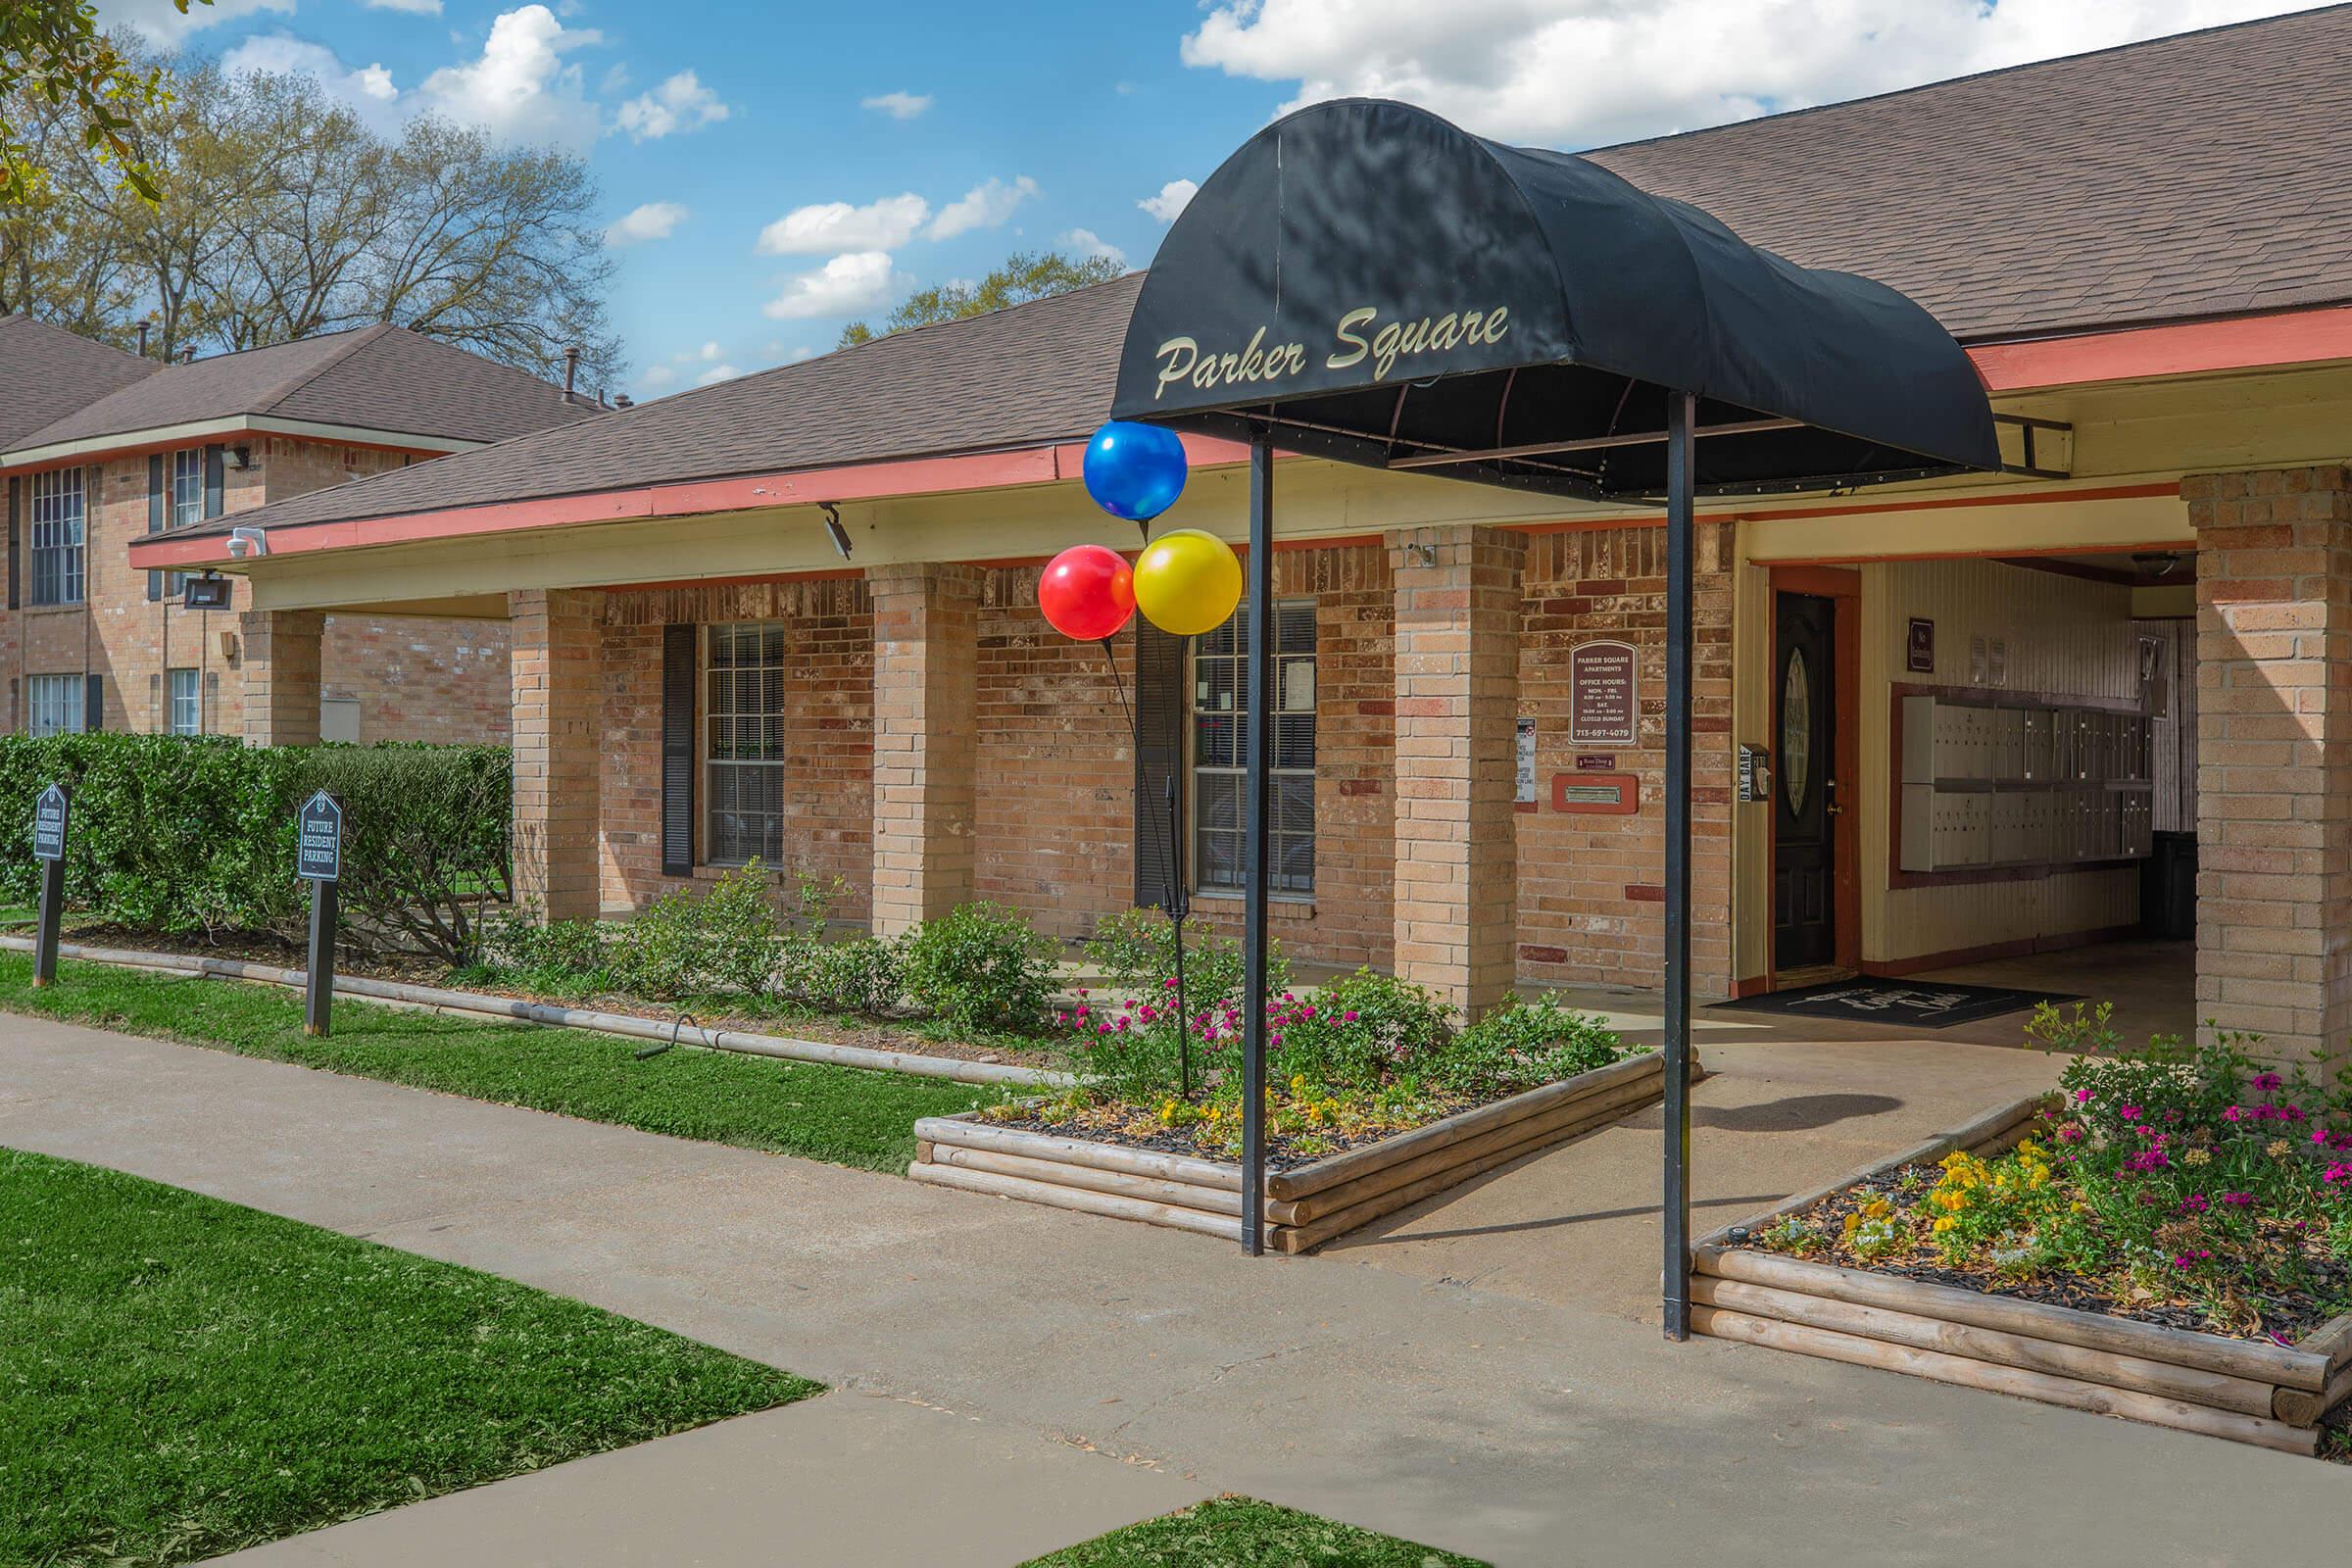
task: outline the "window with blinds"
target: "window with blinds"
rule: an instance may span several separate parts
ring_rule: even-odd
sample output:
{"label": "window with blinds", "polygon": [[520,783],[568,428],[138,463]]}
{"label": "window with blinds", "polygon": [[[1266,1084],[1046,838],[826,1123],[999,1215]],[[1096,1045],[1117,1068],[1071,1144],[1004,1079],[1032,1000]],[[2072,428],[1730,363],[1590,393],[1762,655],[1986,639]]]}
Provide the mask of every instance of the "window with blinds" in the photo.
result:
{"label": "window with blinds", "polygon": [[27,731],[34,738],[84,731],[85,679],[81,674],[32,675],[26,680]]}
{"label": "window with blinds", "polygon": [[74,467],[30,476],[30,527],[31,602],[36,605],[64,605],[83,602],[85,579],[84,469]]}
{"label": "window with blinds", "polygon": [[204,733],[204,718],[200,670],[193,667],[177,667],[167,670],[169,733],[180,736],[197,736]]}
{"label": "window with blinds", "polygon": [[742,864],[756,858],[772,866],[782,858],[784,737],[785,627],[779,622],[717,623],[707,628],[705,723],[708,812],[706,861],[715,864]]}
{"label": "window with blinds", "polygon": [[[1245,874],[1248,659],[1249,610],[1245,604],[1226,624],[1199,639],[1194,658],[1192,707],[1194,797],[1194,886],[1204,889],[1241,890]],[[1274,668],[1275,745],[1270,760],[1272,806],[1268,823],[1268,887],[1274,893],[1300,897],[1314,892],[1314,814],[1316,631],[1314,602],[1304,599],[1276,605]]]}

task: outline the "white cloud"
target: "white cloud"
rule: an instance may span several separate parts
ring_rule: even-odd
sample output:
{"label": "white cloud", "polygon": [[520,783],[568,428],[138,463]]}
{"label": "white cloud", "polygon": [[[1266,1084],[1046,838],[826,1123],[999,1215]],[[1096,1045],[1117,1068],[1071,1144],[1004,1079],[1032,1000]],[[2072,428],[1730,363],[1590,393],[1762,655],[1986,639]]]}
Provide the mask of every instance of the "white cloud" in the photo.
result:
{"label": "white cloud", "polygon": [[681,204],[664,200],[640,205],[607,227],[604,237],[608,246],[617,247],[641,242],[667,238],[689,216],[689,210]]}
{"label": "white cloud", "polygon": [[363,5],[368,9],[391,11],[418,15],[439,15],[443,9],[442,0],[362,0]]}
{"label": "white cloud", "polygon": [[770,318],[791,319],[844,316],[869,310],[888,302],[893,293],[909,281],[896,271],[887,251],[871,250],[838,254],[816,270],[787,276],[782,292],[761,307]]}
{"label": "white cloud", "polygon": [[994,177],[939,211],[927,232],[930,239],[943,240],[973,229],[1002,226],[1022,202],[1039,194],[1039,188],[1034,179],[1024,174],[1009,184]]}
{"label": "white cloud", "polygon": [[764,226],[757,244],[760,254],[815,254],[895,249],[913,237],[930,215],[928,203],[921,197],[909,192],[856,207],[840,201],[800,207]]}
{"label": "white cloud", "polygon": [[741,372],[734,365],[720,362],[696,377],[695,385],[706,386],[737,377]]}
{"label": "white cloud", "polygon": [[1103,240],[1092,230],[1078,226],[1059,235],[1056,243],[1063,248],[1076,251],[1082,257],[1107,259],[1123,267],[1126,265],[1126,256],[1120,248]]}
{"label": "white cloud", "polygon": [[2310,0],[1656,0],[1637,7],[1622,0],[1459,0],[1438,7],[1421,0],[1219,0],[1180,49],[1186,64],[1298,88],[1283,109],[1351,94],[1398,98],[1421,104],[1482,135],[1573,148],[1686,129],[2199,27],[2306,8]]}
{"label": "white cloud", "polygon": [[714,92],[701,84],[695,71],[689,70],[674,74],[655,88],[623,103],[616,112],[615,128],[627,132],[635,142],[656,139],[680,131],[691,131],[728,119],[732,111]]}
{"label": "white cloud", "polygon": [[580,67],[563,63],[564,53],[603,41],[595,28],[566,28],[547,6],[533,3],[497,16],[477,61],[434,71],[418,88],[419,104],[462,123],[476,125],[503,141],[585,149],[599,134],[599,112],[586,98]]}
{"label": "white cloud", "polygon": [[638,377],[638,383],[642,388],[658,391],[670,385],[676,379],[676,372],[667,366],[655,365],[642,371]]}
{"label": "white cloud", "polygon": [[704,362],[712,362],[720,360],[723,356],[722,346],[714,340],[705,342],[693,355]]}
{"label": "white cloud", "polygon": [[191,4],[184,15],[169,0],[100,0],[97,17],[102,27],[128,26],[154,45],[175,52],[191,33],[259,13],[292,16],[297,0],[216,0],[210,5]]}
{"label": "white cloud", "polygon": [[349,69],[326,47],[280,33],[246,38],[221,57],[222,68],[231,74],[303,74],[315,77],[326,93],[352,108],[364,122],[380,131],[393,130],[404,117],[399,92],[389,72],[378,63]]}
{"label": "white cloud", "polygon": [[905,121],[916,118],[930,109],[934,101],[933,96],[912,94],[902,90],[867,97],[861,100],[861,108],[879,111],[897,120]]}
{"label": "white cloud", "polygon": [[1200,187],[1195,181],[1183,177],[1165,182],[1155,196],[1138,201],[1137,206],[1162,223],[1172,222],[1189,203]]}

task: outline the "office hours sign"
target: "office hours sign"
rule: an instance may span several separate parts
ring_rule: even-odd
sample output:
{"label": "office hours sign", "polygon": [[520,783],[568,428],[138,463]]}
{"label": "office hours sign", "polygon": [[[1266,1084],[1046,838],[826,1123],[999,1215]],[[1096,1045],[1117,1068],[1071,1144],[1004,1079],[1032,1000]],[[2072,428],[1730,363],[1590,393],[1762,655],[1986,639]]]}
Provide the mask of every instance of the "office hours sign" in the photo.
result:
{"label": "office hours sign", "polygon": [[1638,744],[1638,655],[1634,645],[1618,639],[1597,639],[1576,645],[1569,654],[1570,715],[1569,745],[1631,748]]}

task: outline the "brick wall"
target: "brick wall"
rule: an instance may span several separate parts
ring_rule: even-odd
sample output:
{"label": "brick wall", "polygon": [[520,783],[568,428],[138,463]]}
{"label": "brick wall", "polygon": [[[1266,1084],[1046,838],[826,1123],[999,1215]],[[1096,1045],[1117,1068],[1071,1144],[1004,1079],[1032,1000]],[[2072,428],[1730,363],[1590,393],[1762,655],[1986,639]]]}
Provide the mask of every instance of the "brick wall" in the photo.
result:
{"label": "brick wall", "polygon": [[[1519,710],[1537,720],[1537,807],[1519,813],[1519,974],[1528,984],[1657,986],[1662,983],[1665,671],[1665,531],[1661,527],[1548,532],[1532,537],[1525,566]],[[1692,984],[1700,999],[1727,996],[1730,976],[1732,740],[1732,526],[1701,523],[1695,539],[1693,726]],[[1568,659],[1574,645],[1603,635],[1635,644],[1640,673],[1639,746],[1614,751],[1615,767],[1640,778],[1641,810],[1633,815],[1571,814],[1551,808],[1551,778],[1576,769],[1579,749],[1569,747]]]}
{"label": "brick wall", "polygon": [[[31,607],[29,565],[21,565],[24,609],[0,612],[0,675],[7,687],[0,713],[12,733],[24,728],[24,680],[32,674],[101,675],[107,729],[156,733],[169,728],[167,669],[198,668],[206,734],[242,735],[246,652],[238,635],[240,614],[251,608],[250,585],[232,577],[231,605],[226,612],[187,612],[174,602],[148,600],[146,573],[127,564],[127,549],[148,527],[148,456],[140,454],[100,461],[97,493],[85,501],[85,602],[74,607]],[[506,625],[500,621],[334,616],[326,622],[325,695],[359,700],[362,740],[506,741],[508,695]],[[251,464],[223,472],[222,513],[227,515],[404,464],[405,454],[281,437],[255,436],[246,442]],[[29,515],[19,521],[28,546]]]}
{"label": "brick wall", "polygon": [[[841,579],[612,593],[603,596],[599,687],[604,822],[602,900],[607,909],[640,909],[677,881],[661,873],[661,670],[663,625],[775,619],[787,628],[784,877],[805,871],[845,883],[835,917],[863,923],[870,908],[872,764],[871,606],[862,579]],[[707,881],[718,873],[705,869],[696,880]]]}
{"label": "brick wall", "polygon": [[2198,841],[2196,990],[2199,1013],[2227,1029],[2259,1032],[2267,1054],[2300,1062],[2319,1050],[2342,1065],[2352,1031],[2352,469],[2332,466],[2310,469],[2189,476],[2181,487],[2198,539],[2197,831]]}

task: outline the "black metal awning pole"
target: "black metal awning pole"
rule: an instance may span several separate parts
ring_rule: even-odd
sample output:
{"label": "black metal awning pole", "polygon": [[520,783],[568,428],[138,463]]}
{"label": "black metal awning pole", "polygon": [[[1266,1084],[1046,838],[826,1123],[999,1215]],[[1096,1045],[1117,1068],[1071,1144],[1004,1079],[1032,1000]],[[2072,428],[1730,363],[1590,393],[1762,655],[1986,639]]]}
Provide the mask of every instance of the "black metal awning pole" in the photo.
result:
{"label": "black metal awning pole", "polygon": [[1249,666],[1246,758],[1246,882],[1243,1084],[1242,1224],[1245,1250],[1254,1256],[1263,1250],[1266,968],[1268,875],[1267,856],[1273,698],[1270,658],[1273,641],[1272,546],[1272,450],[1264,439],[1250,445],[1247,653]]}
{"label": "black metal awning pole", "polygon": [[1690,919],[1691,822],[1691,690],[1693,538],[1693,437],[1695,397],[1678,390],[1668,396],[1667,634],[1666,707],[1665,980],[1663,1062],[1663,1144],[1664,1332],[1669,1341],[1686,1341],[1690,1333],[1690,1196],[1689,1192]]}

